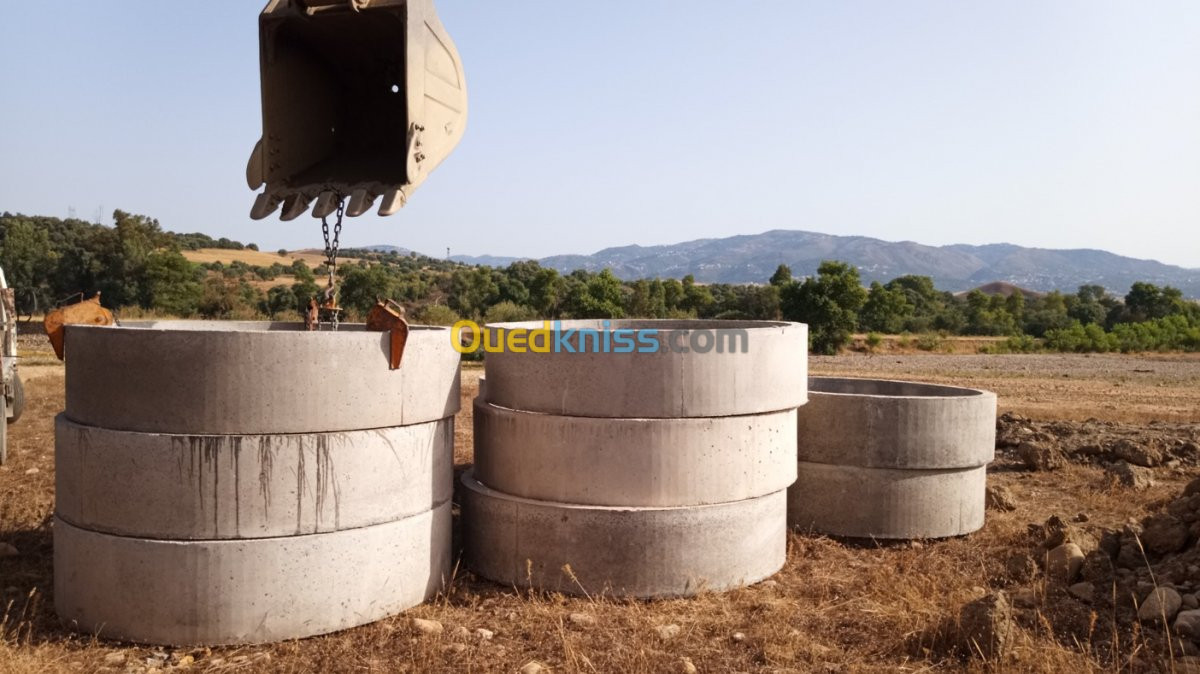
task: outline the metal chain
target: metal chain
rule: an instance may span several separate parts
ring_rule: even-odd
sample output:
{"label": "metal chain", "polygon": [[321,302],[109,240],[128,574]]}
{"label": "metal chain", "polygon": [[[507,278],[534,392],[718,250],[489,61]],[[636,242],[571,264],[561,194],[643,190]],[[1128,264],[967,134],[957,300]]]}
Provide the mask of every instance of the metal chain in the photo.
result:
{"label": "metal chain", "polygon": [[339,241],[343,223],[345,206],[345,200],[339,195],[337,195],[336,221],[334,227],[333,237],[331,242],[329,227],[327,220],[327,216],[322,216],[322,230],[324,241],[327,263],[331,270],[336,268],[338,252],[339,252]]}
{"label": "metal chain", "polygon": [[[324,238],[326,262],[328,273],[328,298],[336,308],[336,274],[337,260],[340,244],[340,235],[343,223],[345,210],[345,198],[340,194],[334,193],[337,200],[336,217],[332,238],[330,236],[329,225],[326,216],[322,216],[322,233]],[[340,321],[340,309],[333,308],[327,312],[333,330],[337,331]]]}

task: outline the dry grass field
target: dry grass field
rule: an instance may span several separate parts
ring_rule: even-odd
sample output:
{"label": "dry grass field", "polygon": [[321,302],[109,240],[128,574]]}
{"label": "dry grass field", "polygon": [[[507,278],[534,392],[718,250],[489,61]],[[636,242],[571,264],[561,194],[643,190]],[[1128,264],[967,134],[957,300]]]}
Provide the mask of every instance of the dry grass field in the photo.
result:
{"label": "dry grass field", "polygon": [[[313,249],[308,249],[288,252],[287,256],[281,256],[276,252],[258,251],[250,250],[201,249],[192,251],[183,251],[183,256],[191,262],[200,263],[221,262],[225,264],[229,264],[235,261],[240,261],[246,264],[269,267],[276,262],[288,267],[297,259],[302,260],[309,266],[313,268],[325,262],[324,252]],[[351,258],[341,258],[344,261]]]}
{"label": "dry grass field", "polygon": [[[1015,509],[989,511],[986,528],[970,537],[889,545],[793,533],[785,567],[773,580],[722,595],[653,602],[523,592],[492,584],[459,569],[442,596],[401,616],[333,635],[260,647],[175,650],[107,642],[63,630],[53,612],[51,517],[54,500],[53,417],[64,407],[63,374],[32,341],[22,341],[36,366],[27,368],[29,404],[25,418],[11,428],[10,463],[0,470],[0,543],[13,546],[17,553],[0,560],[0,672],[125,671],[444,672],[673,672],[1200,671],[1185,645],[1170,650],[1165,629],[1138,624],[1115,583],[1084,603],[1045,577],[1034,564],[1047,520],[1053,514],[1094,535],[1161,510],[1186,482],[1200,474],[1197,461],[1171,460],[1153,468],[1154,486],[1138,491],[1115,483],[1098,463],[1074,459],[1052,472],[1030,470],[1011,450],[1001,451],[989,474],[991,484],[1007,488]],[[987,387],[1000,393],[1002,411],[1015,411],[1041,421],[1096,419],[1064,430],[1083,435],[1095,432],[1195,437],[1200,419],[1200,359],[1180,356],[1051,356],[849,355],[811,360],[813,373],[895,377]],[[1023,600],[1013,608],[1010,648],[1000,653],[963,647],[959,616],[965,604],[998,591]],[[470,405],[482,370],[472,367],[463,370],[463,411],[458,417],[455,457],[459,470],[472,463]],[[412,626],[412,617],[440,621],[443,633],[429,636]]]}

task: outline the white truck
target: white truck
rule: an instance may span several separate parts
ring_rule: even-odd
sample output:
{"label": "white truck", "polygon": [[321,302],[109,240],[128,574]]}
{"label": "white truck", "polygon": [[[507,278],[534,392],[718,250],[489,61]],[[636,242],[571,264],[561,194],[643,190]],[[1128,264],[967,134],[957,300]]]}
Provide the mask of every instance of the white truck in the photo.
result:
{"label": "white truck", "polygon": [[23,386],[17,371],[17,317],[13,290],[9,288],[2,269],[0,269],[0,328],[3,332],[0,338],[0,360],[2,360],[2,384],[5,412],[5,423],[0,424],[0,464],[5,463],[7,456],[7,426],[20,418],[24,405],[24,395]]}

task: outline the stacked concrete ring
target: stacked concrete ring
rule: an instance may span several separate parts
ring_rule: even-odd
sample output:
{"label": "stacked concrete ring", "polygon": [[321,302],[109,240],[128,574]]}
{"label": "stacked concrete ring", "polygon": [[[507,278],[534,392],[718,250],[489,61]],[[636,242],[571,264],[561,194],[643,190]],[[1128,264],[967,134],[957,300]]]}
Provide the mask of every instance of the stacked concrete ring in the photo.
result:
{"label": "stacked concrete ring", "polygon": [[[475,469],[462,477],[464,548],[467,565],[480,575],[503,584],[581,594],[632,597],[684,596],[739,587],[767,578],[783,566],[786,544],[786,490],[796,475],[796,408],[805,403],[805,389],[784,382],[806,381],[807,330],[802,324],[743,321],[613,321],[487,325],[498,334],[490,340],[547,346],[489,353],[485,361],[486,383],[474,405]],[[631,340],[640,348],[630,351],[619,347]]]}
{"label": "stacked concrete ring", "polygon": [[345,324],[336,332],[304,332],[299,325],[191,321],[124,324],[120,327],[67,327],[67,409],[56,421],[55,605],[60,618],[72,628],[104,638],[169,645],[217,645],[263,643],[336,631],[394,615],[431,597],[441,588],[450,567],[453,423],[459,400],[458,356],[445,329],[413,329],[401,369],[389,371],[387,336]]}
{"label": "stacked concrete ring", "polygon": [[789,521],[796,529],[855,538],[900,539],[942,538],[968,534],[983,527],[985,514],[986,467],[994,459],[996,395],[988,391],[903,381],[812,377],[808,383],[810,402],[798,415],[798,479],[789,491]]}

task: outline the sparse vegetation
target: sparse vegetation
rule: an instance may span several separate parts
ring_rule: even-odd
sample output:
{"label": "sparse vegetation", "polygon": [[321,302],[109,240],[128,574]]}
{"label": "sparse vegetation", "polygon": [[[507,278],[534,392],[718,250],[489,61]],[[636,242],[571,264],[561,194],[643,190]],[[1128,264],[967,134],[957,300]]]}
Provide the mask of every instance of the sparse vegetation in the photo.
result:
{"label": "sparse vegetation", "polygon": [[[809,323],[812,352],[831,354],[849,345],[853,333],[916,334],[917,349],[942,349],[941,338],[958,335],[1007,338],[983,347],[993,352],[1026,353],[1038,350],[1075,352],[1200,351],[1200,304],[1184,299],[1179,289],[1136,282],[1122,299],[1093,284],[1080,287],[1076,293],[1027,294],[1008,284],[992,284],[992,295],[979,290],[960,295],[937,290],[929,277],[908,275],[862,288],[858,270],[843,262],[825,261],[812,278],[797,278],[782,264],[764,285],[700,284],[693,278],[620,280],[608,270],[563,274],[532,261],[520,261],[503,268],[472,266],[405,253],[347,248],[337,271],[347,320],[361,320],[380,297],[403,302],[418,321],[447,322],[451,316],[481,321],[582,318],[676,318],[794,320]],[[165,232],[153,218],[116,211],[112,228],[75,220],[0,214],[0,257],[22,313],[33,314],[73,296],[103,292],[103,302],[127,315],[132,311],[184,317],[294,318],[325,285],[327,271],[319,254],[257,253],[257,246],[202,235]]]}

